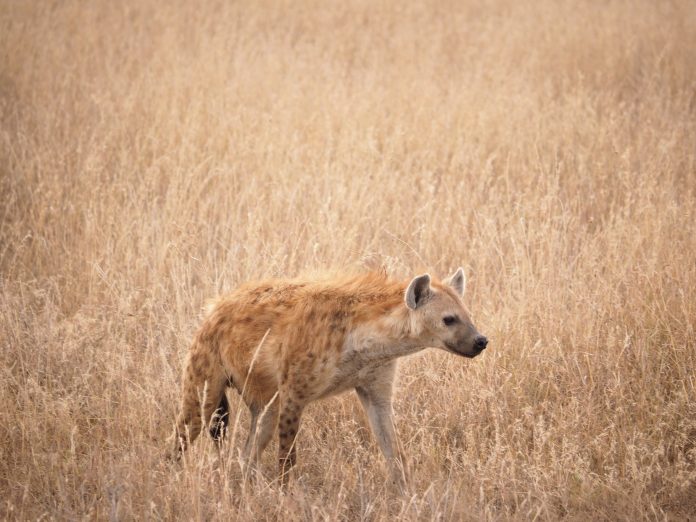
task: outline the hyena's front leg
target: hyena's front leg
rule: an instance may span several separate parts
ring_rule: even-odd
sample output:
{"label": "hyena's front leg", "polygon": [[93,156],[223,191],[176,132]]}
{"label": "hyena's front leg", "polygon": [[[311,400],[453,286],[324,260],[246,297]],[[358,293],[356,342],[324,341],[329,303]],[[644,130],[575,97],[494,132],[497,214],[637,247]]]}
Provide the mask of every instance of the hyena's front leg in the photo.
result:
{"label": "hyena's front leg", "polygon": [[286,486],[288,482],[288,474],[290,470],[296,463],[297,456],[296,443],[296,437],[299,429],[301,417],[304,405],[290,396],[285,395],[281,401],[280,411],[278,420],[279,440],[279,472],[282,486]]}
{"label": "hyena's front leg", "polygon": [[391,479],[402,491],[405,485],[405,464],[400,451],[393,421],[392,406],[392,387],[394,372],[394,364],[384,367],[372,381],[356,388],[358,396],[368,417],[370,425],[389,467]]}

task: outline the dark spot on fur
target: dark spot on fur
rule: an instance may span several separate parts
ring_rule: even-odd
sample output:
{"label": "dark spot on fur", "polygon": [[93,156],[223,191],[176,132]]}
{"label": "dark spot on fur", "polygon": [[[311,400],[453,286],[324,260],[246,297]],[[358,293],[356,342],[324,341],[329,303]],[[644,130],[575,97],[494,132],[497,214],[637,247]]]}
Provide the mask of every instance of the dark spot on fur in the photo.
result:
{"label": "dark spot on fur", "polygon": [[253,297],[252,304],[256,304],[260,301],[262,297],[271,292],[274,289],[270,286],[261,286],[252,291],[251,294]]}
{"label": "dark spot on fur", "polygon": [[347,313],[340,311],[333,313],[331,318],[330,325],[332,329],[341,331],[341,332],[345,331],[345,322],[347,317]]}

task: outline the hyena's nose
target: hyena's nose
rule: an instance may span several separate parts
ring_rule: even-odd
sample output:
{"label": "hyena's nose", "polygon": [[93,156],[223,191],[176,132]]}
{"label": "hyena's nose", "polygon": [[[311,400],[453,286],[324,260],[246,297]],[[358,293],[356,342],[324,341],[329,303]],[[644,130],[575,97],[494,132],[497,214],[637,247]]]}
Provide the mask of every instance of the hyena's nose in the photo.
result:
{"label": "hyena's nose", "polygon": [[481,350],[485,349],[488,343],[488,339],[485,336],[481,335],[477,335],[474,339],[474,347],[479,350]]}

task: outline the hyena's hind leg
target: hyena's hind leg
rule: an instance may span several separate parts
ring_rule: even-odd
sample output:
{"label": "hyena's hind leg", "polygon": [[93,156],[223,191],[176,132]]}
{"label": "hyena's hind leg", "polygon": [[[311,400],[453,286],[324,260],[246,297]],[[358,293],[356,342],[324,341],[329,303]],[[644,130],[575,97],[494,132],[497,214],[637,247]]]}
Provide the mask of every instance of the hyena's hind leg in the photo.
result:
{"label": "hyena's hind leg", "polygon": [[184,374],[184,380],[181,407],[176,423],[174,457],[178,458],[181,452],[194,442],[202,429],[203,421],[208,425],[213,418],[213,426],[210,431],[214,438],[221,435],[224,431],[222,425],[226,424],[227,416],[212,418],[218,408],[224,413],[230,409],[225,395],[225,391],[228,381],[221,364],[214,353],[206,345],[198,343],[192,349]]}
{"label": "hyena's hind leg", "polygon": [[252,452],[254,443],[256,439],[256,431],[259,417],[262,411],[256,404],[249,405],[250,417],[250,422],[249,431],[242,454],[242,458],[243,462],[248,463]]}
{"label": "hyena's hind leg", "polygon": [[252,417],[249,436],[245,445],[242,457],[245,473],[250,478],[257,466],[263,452],[271,440],[276,430],[278,419],[278,403],[277,394],[262,408],[256,405],[250,406],[251,413]]}

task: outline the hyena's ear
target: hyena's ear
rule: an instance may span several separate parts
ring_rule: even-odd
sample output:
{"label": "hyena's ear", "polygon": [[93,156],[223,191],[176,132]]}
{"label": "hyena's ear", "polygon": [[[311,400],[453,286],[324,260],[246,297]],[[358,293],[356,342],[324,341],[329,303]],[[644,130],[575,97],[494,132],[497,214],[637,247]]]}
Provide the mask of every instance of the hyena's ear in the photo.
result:
{"label": "hyena's ear", "polygon": [[410,283],[405,294],[405,301],[408,308],[414,310],[425,302],[431,293],[430,284],[431,279],[429,274],[424,274],[413,279]]}
{"label": "hyena's ear", "polygon": [[460,266],[457,271],[443,282],[448,285],[455,290],[460,297],[464,295],[466,280],[463,269]]}

